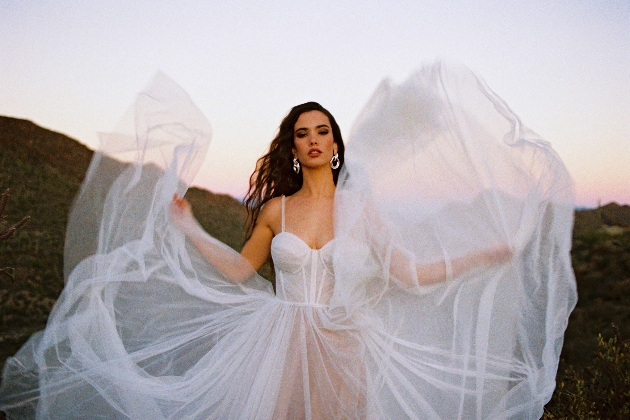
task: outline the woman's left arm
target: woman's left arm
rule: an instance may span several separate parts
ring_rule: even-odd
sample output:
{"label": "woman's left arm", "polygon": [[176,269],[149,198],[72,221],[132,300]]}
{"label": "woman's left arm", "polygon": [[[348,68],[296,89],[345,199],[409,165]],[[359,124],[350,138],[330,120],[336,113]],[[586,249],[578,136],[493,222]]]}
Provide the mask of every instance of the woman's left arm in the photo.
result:
{"label": "woman's left arm", "polygon": [[425,263],[418,263],[413,252],[398,244],[400,242],[394,240],[396,229],[387,222],[373,204],[368,202],[364,205],[363,210],[364,223],[369,226],[368,233],[368,239],[371,247],[379,257],[385,271],[385,276],[393,280],[401,286],[409,289],[418,287],[435,285],[461,275],[468,271],[478,267],[498,265],[509,261],[513,256],[513,249],[505,243],[473,251],[451,259],[447,256],[443,259]]}
{"label": "woman's left arm", "polygon": [[412,253],[397,246],[392,247],[389,268],[390,276],[406,286],[411,287],[434,284],[456,277],[476,267],[497,265],[509,261],[513,255],[511,248],[505,244],[476,251],[451,259],[446,259],[424,264],[417,264]]}

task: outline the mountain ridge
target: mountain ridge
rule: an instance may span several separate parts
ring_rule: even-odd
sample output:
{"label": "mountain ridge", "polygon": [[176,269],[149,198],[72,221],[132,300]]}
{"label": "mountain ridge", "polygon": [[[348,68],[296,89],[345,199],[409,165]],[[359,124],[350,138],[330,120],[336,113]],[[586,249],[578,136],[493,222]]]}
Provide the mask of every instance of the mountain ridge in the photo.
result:
{"label": "mountain ridge", "polygon": [[[19,160],[24,163],[48,170],[79,184],[83,181],[93,155],[94,151],[78,141],[62,133],[56,132],[42,127],[29,120],[10,117],[0,116],[0,147],[5,155],[5,163],[0,166],[5,172],[10,172],[10,166],[6,160]],[[225,225],[227,215],[232,215],[242,225],[245,221],[246,215],[241,203],[232,196],[225,194],[217,194],[199,187],[191,187],[187,196],[202,224],[210,224],[219,228]],[[221,208],[221,212],[212,211],[208,212],[201,209],[204,204],[212,204],[216,201],[215,205]],[[209,217],[215,215],[223,215],[221,223],[212,223]],[[230,237],[227,241],[231,246],[238,247],[239,242]],[[10,184],[16,184],[19,180],[14,180]],[[0,188],[6,188],[6,185],[0,185]],[[17,195],[14,188],[12,195]]]}
{"label": "mountain ridge", "polygon": [[[94,152],[84,145],[66,135],[43,128],[28,120],[0,116],[0,190],[10,189],[10,197],[5,210],[6,219],[0,221],[0,228],[16,222],[28,214],[32,219],[10,239],[0,242],[0,267],[14,267],[14,282],[7,276],[0,275],[0,369],[7,356],[14,354],[32,333],[44,328],[49,313],[64,285],[63,268],[63,254],[66,224],[70,208],[84,178]],[[190,188],[186,194],[200,223],[213,236],[236,249],[241,249],[245,236],[244,224],[246,217],[246,210],[239,201],[228,195],[214,193],[198,188]]]}

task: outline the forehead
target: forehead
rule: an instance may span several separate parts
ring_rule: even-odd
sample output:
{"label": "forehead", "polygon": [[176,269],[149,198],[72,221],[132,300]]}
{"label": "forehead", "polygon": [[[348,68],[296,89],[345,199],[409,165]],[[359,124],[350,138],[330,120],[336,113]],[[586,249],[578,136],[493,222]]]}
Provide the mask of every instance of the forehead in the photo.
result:
{"label": "forehead", "polygon": [[293,129],[297,130],[303,128],[313,128],[317,127],[321,125],[326,125],[330,127],[330,123],[329,119],[325,114],[317,110],[313,110],[302,113],[298,118]]}

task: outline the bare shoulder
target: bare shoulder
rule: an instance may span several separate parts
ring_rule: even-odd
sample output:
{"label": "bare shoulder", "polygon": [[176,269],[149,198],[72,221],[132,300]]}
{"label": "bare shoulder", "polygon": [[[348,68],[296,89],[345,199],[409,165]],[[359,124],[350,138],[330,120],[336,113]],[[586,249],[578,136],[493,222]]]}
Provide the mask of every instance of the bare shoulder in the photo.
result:
{"label": "bare shoulder", "polygon": [[282,197],[274,197],[265,203],[261,210],[259,217],[273,217],[274,215],[279,216],[281,215],[282,208]]}
{"label": "bare shoulder", "polygon": [[263,226],[268,226],[272,231],[277,232],[281,222],[282,202],[282,197],[274,197],[264,204],[262,208],[258,217],[257,224]]}

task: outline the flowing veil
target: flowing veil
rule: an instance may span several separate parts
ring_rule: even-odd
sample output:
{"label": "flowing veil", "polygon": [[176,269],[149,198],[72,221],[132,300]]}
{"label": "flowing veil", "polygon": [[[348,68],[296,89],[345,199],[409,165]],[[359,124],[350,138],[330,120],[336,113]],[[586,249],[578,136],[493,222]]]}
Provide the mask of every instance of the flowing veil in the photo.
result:
{"label": "flowing veil", "polygon": [[[354,125],[347,147],[345,172],[338,186],[335,220],[337,245],[335,249],[337,304],[348,306],[372,306],[387,334],[373,334],[373,375],[382,382],[380,400],[392,402],[383,407],[383,417],[404,418],[421,412],[428,418],[539,418],[554,389],[558,361],[568,317],[576,302],[576,289],[570,258],[573,206],[572,183],[567,171],[549,144],[523,125],[507,105],[467,68],[437,64],[423,68],[398,87],[387,80],[381,83]],[[491,267],[479,267],[441,284],[411,286],[382,270],[396,263],[391,249],[405,250],[405,260],[420,265],[443,259],[447,261],[501,243],[509,244],[515,253],[510,263]]]}
{"label": "flowing veil", "polygon": [[[273,292],[269,282],[261,278],[250,280],[245,287],[233,285],[207,264],[179,230],[169,222],[167,212],[174,192],[183,196],[204,158],[211,139],[211,126],[184,90],[163,74],[159,72],[141,93],[113,132],[100,134],[101,146],[95,153],[69,216],[64,257],[66,284],[49,317],[46,329],[32,336],[19,352],[6,362],[0,395],[0,405],[9,415],[19,418],[147,418],[164,418],[158,401],[171,399],[175,394],[169,384],[169,377],[193,375],[193,367],[232,324],[257,308],[259,297],[270,299]],[[229,247],[209,237],[225,250]],[[213,323],[221,323],[221,329],[213,328]],[[180,395],[175,400],[186,398]]]}
{"label": "flowing veil", "polygon": [[[573,211],[572,184],[568,173],[550,145],[524,126],[508,106],[468,69],[439,63],[421,69],[400,86],[384,80],[353,125],[335,197],[334,291],[327,307],[300,312],[313,321],[308,330],[318,339],[322,357],[333,357],[324,337],[350,335],[358,349],[344,382],[359,390],[363,418],[476,419],[539,418],[554,389],[558,361],[568,317],[576,302],[576,288],[569,257]],[[65,248],[66,285],[49,318],[46,329],[34,335],[15,356],[6,361],[0,393],[0,408],[16,418],[272,418],[282,394],[281,373],[291,356],[286,343],[296,321],[287,319],[288,309],[278,301],[268,281],[255,275],[235,286],[204,260],[197,250],[168,219],[168,205],[174,192],[183,196],[203,160],[211,138],[211,126],[184,91],[164,75],[155,76],[113,133],[101,135],[101,147],[95,154],[69,218]],[[476,265],[462,273],[452,272],[458,257],[506,244],[514,251],[510,262],[490,266]],[[442,260],[447,281],[419,285],[418,269]],[[239,254],[209,236],[205,239],[237,261]],[[305,378],[324,374],[304,371]]]}

